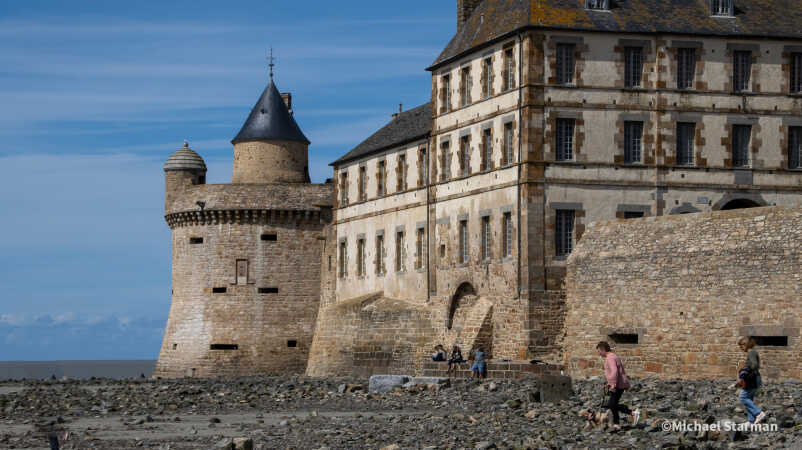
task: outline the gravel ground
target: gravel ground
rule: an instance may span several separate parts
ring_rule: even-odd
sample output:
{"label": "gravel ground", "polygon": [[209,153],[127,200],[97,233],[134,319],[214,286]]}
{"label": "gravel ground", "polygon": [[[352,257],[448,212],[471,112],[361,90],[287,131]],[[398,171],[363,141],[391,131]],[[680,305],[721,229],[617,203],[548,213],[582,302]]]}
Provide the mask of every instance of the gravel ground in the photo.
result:
{"label": "gravel ground", "polygon": [[[133,380],[33,381],[0,383],[0,448],[47,448],[46,433],[70,433],[70,438],[61,444],[65,449],[109,449],[156,448],[165,450],[226,448],[229,438],[251,439],[255,448],[329,449],[352,448],[388,449],[449,448],[777,448],[802,449],[802,383],[767,383],[755,400],[770,413],[766,424],[776,430],[741,432],[723,429],[746,419],[735,391],[725,382],[636,380],[621,402],[641,409],[643,418],[637,426],[625,423],[620,431],[604,425],[587,428],[587,422],[580,415],[581,410],[599,410],[601,380],[574,380],[574,398],[554,404],[537,402],[528,380],[471,382],[464,380],[453,381],[450,387],[435,390],[420,386],[385,394],[368,394],[366,379],[317,379],[284,377],[280,378],[245,378],[226,380]],[[719,424],[723,431],[664,431],[664,423]]]}

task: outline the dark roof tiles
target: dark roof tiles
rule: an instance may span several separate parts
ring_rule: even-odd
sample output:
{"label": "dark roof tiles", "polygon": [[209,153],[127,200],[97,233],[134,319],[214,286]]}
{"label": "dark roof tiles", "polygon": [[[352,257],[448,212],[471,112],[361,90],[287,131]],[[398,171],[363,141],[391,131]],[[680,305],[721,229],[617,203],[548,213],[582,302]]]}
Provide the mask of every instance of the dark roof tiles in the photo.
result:
{"label": "dark roof tiles", "polygon": [[432,112],[431,103],[425,104],[401,113],[391,120],[388,124],[366,139],[356,147],[331,164],[333,166],[365,156],[379,151],[427,137],[431,131],[432,121]]}
{"label": "dark roof tiles", "polygon": [[252,109],[248,118],[237,135],[232,141],[232,144],[247,141],[267,141],[271,140],[284,141],[299,141],[309,144],[309,140],[305,136],[295,121],[271,78],[270,82],[255,105]]}
{"label": "dark roof tiles", "polygon": [[556,29],[628,33],[650,33],[722,36],[737,38],[752,37],[787,39],[802,39],[802,0],[735,0],[735,17],[711,17],[708,0],[610,0],[611,6],[609,11],[585,10],[583,0],[484,0],[435,61],[432,68],[443,64],[475,47],[528,26]]}

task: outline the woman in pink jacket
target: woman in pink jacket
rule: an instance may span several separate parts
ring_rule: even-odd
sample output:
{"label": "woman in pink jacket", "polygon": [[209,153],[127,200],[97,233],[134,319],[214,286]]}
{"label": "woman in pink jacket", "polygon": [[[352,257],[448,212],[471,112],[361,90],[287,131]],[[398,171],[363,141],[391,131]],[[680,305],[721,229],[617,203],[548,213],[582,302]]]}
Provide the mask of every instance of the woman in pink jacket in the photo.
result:
{"label": "woman in pink jacket", "polygon": [[622,395],[624,391],[631,387],[620,358],[616,354],[612,353],[609,345],[606,341],[602,341],[597,344],[596,348],[599,355],[604,361],[604,369],[606,381],[606,386],[610,394],[608,406],[613,415],[613,422],[616,429],[620,428],[620,424],[619,411],[627,414],[631,414],[634,426],[638,423],[640,416],[639,410],[632,411],[627,406],[619,404]]}

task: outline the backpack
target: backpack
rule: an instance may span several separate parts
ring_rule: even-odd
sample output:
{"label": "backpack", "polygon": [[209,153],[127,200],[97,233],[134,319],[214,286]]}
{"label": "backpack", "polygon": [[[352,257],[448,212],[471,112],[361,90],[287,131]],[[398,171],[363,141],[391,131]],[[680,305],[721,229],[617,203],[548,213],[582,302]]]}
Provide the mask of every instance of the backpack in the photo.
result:
{"label": "backpack", "polygon": [[748,390],[757,389],[757,374],[750,366],[745,366],[739,370],[739,384],[743,389]]}

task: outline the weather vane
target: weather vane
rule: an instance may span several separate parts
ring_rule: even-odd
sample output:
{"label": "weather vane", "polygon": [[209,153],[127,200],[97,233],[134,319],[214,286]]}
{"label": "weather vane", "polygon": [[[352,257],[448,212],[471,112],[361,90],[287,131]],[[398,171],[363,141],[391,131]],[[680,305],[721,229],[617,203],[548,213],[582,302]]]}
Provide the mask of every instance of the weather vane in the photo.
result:
{"label": "weather vane", "polygon": [[274,60],[275,62],[275,58],[273,56],[273,50],[271,46],[270,50],[269,61],[270,75],[271,81],[273,78],[273,68],[275,65]]}

